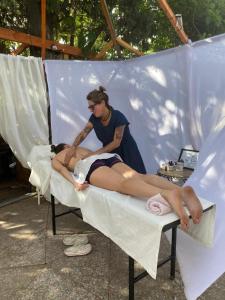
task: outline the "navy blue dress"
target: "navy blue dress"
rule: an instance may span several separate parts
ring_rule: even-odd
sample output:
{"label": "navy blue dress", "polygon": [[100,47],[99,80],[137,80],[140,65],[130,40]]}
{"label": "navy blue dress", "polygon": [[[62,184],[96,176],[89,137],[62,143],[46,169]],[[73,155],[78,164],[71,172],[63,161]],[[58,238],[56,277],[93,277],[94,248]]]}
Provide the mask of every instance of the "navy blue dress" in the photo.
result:
{"label": "navy blue dress", "polygon": [[138,172],[146,175],[146,170],[143,161],[136,143],[130,132],[129,127],[129,123],[125,116],[121,112],[117,110],[112,109],[111,118],[108,125],[104,126],[102,123],[100,118],[97,118],[92,114],[89,120],[93,125],[94,130],[98,139],[103,143],[103,147],[112,142],[114,137],[115,128],[126,125],[125,126],[123,137],[120,146],[112,151],[112,153],[116,153],[120,155],[124,162],[129,166]]}

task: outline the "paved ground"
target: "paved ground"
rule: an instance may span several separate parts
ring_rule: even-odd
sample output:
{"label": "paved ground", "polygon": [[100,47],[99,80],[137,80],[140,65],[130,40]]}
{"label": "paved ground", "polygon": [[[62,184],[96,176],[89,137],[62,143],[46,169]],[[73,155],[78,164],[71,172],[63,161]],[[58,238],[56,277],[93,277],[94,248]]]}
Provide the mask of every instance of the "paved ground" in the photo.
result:
{"label": "paved ground", "polygon": [[8,180],[2,181],[0,181],[0,208],[8,203],[11,203],[15,201],[15,199],[19,199],[22,195],[23,198],[25,193],[31,192],[31,186],[27,184],[20,183],[15,179]]}
{"label": "paved ground", "polygon": [[[63,216],[57,222],[58,232],[57,236],[52,236],[50,206],[48,202],[42,200],[39,207],[35,196],[1,208],[0,209],[0,300],[7,300],[27,299],[37,300],[53,299],[58,300],[96,300],[100,299],[107,300],[123,300],[128,299],[128,258],[115,244],[91,227],[72,215]],[[159,269],[157,281],[147,277],[135,285],[135,300],[157,299],[175,300],[185,300],[179,272],[177,266],[176,277],[174,281],[169,280],[169,266],[165,266]],[[89,255],[81,257],[66,257],[63,253],[62,239],[66,234],[75,233],[88,233],[89,239],[93,247],[93,251]],[[225,276],[223,276],[200,297],[201,300],[220,300],[225,299]],[[168,254],[169,246],[164,236],[162,239],[160,257],[164,257]],[[136,271],[142,270],[140,266],[136,264]],[[65,208],[58,205],[57,211]]]}

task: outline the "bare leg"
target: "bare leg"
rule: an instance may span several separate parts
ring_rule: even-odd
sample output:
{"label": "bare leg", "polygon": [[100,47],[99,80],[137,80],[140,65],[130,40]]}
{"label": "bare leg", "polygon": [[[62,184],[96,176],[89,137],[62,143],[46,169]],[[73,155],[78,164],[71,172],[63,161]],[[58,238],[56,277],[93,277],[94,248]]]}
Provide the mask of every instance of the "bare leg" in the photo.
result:
{"label": "bare leg", "polygon": [[143,175],[145,174],[141,174],[142,178],[145,182],[158,187],[161,188],[171,190],[177,189],[181,189],[182,188],[177,185],[176,185],[170,181],[164,178],[157,175],[149,174]]}
{"label": "bare leg", "polygon": [[120,174],[125,178],[136,178],[138,177],[146,183],[154,186],[160,188],[169,190],[180,189],[182,189],[180,187],[176,185],[164,178],[157,175],[149,174],[141,174],[137,172],[125,164],[123,163],[118,163],[114,165],[113,164],[112,169],[116,171]]}
{"label": "bare leg", "polygon": [[144,181],[156,186],[170,190],[178,189],[178,190],[182,191],[182,198],[184,201],[184,205],[186,205],[192,217],[194,224],[199,224],[202,214],[202,206],[194,191],[190,186],[180,187],[156,175],[150,175],[146,174],[148,175],[142,175]]}
{"label": "bare leg", "polygon": [[202,214],[202,206],[194,191],[192,187],[188,186],[186,186],[182,188],[183,192],[184,197],[183,198],[186,205],[192,217],[194,224],[199,224]]}
{"label": "bare leg", "polygon": [[169,202],[173,209],[176,214],[180,217],[181,221],[181,227],[186,230],[188,226],[189,219],[186,213],[182,204],[182,196],[181,192],[177,189],[172,190],[162,189],[152,185],[148,184],[142,180],[139,176],[132,178],[125,178],[120,174],[111,168],[105,167],[100,167],[93,172],[90,177],[90,183],[98,187],[104,188],[110,190],[116,191],[121,193],[137,197],[144,198],[148,198],[153,196],[159,193]]}
{"label": "bare leg", "polygon": [[[176,191],[174,190],[182,191],[183,189],[184,188],[178,186],[164,178],[161,177],[157,175],[149,174],[141,174],[137,172],[125,164],[123,163],[118,163],[112,166],[113,169],[120,174],[125,178],[132,178],[138,180],[136,179],[143,181],[152,187],[159,188],[161,191],[161,196],[163,192],[163,190],[167,190],[167,195],[164,194],[164,198],[168,201],[176,213],[180,216],[183,223],[183,229],[187,228],[189,220],[188,222],[188,217],[186,214],[185,210],[183,208],[183,194],[181,194],[173,193],[169,195],[168,191]],[[195,213],[195,208],[193,207],[191,215],[195,216],[196,212]]]}

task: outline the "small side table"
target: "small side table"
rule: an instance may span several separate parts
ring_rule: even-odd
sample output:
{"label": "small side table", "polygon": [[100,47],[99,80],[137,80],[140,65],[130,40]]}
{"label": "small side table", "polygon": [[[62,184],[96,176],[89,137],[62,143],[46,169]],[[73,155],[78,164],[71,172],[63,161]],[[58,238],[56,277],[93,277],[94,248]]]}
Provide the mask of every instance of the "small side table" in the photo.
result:
{"label": "small side table", "polygon": [[186,169],[184,167],[183,171],[178,171],[174,170],[170,171],[166,171],[162,169],[160,169],[157,171],[157,175],[161,176],[168,179],[168,180],[174,182],[172,183],[177,183],[179,186],[181,182],[181,186],[191,175],[193,171],[194,170]]}

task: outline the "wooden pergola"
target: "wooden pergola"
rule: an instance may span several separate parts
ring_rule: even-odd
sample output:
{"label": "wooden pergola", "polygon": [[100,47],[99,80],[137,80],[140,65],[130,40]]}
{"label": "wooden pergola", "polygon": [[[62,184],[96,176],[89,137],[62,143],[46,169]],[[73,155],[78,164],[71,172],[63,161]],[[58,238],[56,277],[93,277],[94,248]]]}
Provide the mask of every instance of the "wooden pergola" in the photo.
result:
{"label": "wooden pergola", "polygon": [[[82,49],[72,46],[60,43],[56,41],[46,39],[46,0],[41,0],[41,37],[39,37],[8,29],[0,28],[0,39],[3,39],[21,43],[19,47],[10,54],[14,55],[18,55],[22,53],[27,47],[33,46],[41,48],[41,56],[43,60],[46,58],[46,49],[56,50],[68,55],[76,57],[83,57]],[[100,52],[96,54],[89,54],[88,58],[93,59],[99,60],[104,58],[108,50],[112,48],[120,46],[127,49],[132,52],[138,56],[144,55],[144,53],[135,48],[125,41],[117,36],[111,19],[107,5],[106,0],[99,0],[101,9],[107,24],[111,39],[108,43],[106,43]],[[158,0],[159,5],[165,13],[178,35],[180,39],[184,44],[188,43],[188,38],[181,25],[177,21],[176,17],[166,0]]]}

